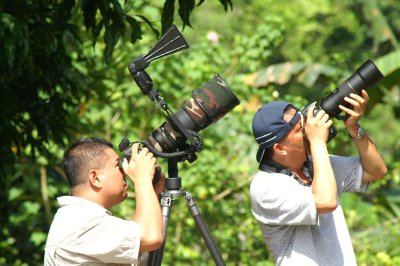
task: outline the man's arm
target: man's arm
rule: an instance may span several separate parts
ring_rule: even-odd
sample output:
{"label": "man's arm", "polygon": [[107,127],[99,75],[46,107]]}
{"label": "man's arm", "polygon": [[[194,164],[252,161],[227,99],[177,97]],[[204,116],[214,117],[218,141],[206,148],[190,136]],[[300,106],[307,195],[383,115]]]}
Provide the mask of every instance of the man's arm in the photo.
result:
{"label": "man's arm", "polygon": [[365,134],[360,140],[354,139],[354,142],[358,151],[363,169],[363,183],[373,182],[374,181],[382,178],[387,174],[387,169],[375,145],[371,139]]}
{"label": "man's arm", "polygon": [[387,172],[387,168],[376,147],[372,140],[365,134],[360,140],[355,138],[358,134],[359,125],[358,122],[361,118],[366,109],[366,105],[369,99],[367,92],[364,89],[362,92],[362,97],[356,94],[351,94],[350,97],[345,97],[346,102],[353,106],[353,110],[340,105],[339,108],[345,112],[349,117],[345,122],[346,127],[350,136],[354,138],[354,142],[358,151],[363,170],[363,183],[367,183],[383,178]]}
{"label": "man's arm", "polygon": [[312,184],[312,191],[318,214],[328,213],[334,211],[338,205],[337,198],[337,188],[336,179],[331,165],[326,143],[327,142],[329,129],[332,124],[332,122],[327,114],[323,110],[319,111],[315,117],[313,116],[315,106],[311,106],[307,114],[306,133],[307,137],[310,144],[310,148],[313,160],[314,170],[314,178]]}
{"label": "man's arm", "polygon": [[138,144],[134,144],[132,147],[132,156],[128,166],[126,165],[126,161],[124,161],[124,172],[131,178],[134,183],[135,188],[136,210],[134,220],[141,226],[141,236],[140,251],[145,252],[154,250],[160,247],[163,241],[162,230],[162,217],[160,204],[152,183],[156,164],[156,159],[150,151],[146,148],[143,148],[139,153],[138,148]]}

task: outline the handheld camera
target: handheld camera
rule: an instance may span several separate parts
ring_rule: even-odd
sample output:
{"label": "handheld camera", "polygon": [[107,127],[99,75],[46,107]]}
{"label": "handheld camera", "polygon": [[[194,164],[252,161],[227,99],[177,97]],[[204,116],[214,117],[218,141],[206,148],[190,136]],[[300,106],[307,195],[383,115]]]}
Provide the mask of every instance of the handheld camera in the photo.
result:
{"label": "handheld camera", "polygon": [[[371,60],[368,60],[358,68],[355,73],[348,78],[326,97],[316,104],[316,108],[314,110],[314,117],[322,108],[331,118],[335,118],[341,120],[346,120],[348,116],[341,116],[339,115],[342,110],[339,108],[339,104],[349,108],[349,104],[344,100],[345,97],[349,97],[352,92],[360,96],[363,89],[367,89],[371,87],[384,77],[380,70],[376,66]],[[337,132],[335,128],[331,125],[329,132],[328,142],[336,136]],[[308,109],[317,102],[313,102],[306,106],[300,111],[306,120]]]}

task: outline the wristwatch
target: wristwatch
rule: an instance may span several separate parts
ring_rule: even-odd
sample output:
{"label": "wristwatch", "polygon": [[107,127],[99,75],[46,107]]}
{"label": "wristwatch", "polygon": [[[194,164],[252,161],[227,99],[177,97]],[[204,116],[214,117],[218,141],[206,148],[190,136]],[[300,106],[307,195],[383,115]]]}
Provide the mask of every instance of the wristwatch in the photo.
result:
{"label": "wristwatch", "polygon": [[366,133],[364,129],[360,126],[358,126],[357,135],[358,136],[353,137],[348,133],[349,138],[353,140],[360,140]]}

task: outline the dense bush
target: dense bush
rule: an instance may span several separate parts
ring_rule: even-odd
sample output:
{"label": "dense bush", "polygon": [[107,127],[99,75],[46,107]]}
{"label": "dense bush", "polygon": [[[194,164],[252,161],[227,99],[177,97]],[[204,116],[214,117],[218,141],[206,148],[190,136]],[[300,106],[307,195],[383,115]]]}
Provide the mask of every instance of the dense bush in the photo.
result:
{"label": "dense bush", "polygon": [[[191,91],[199,88],[216,74],[221,74],[242,103],[222,119],[200,132],[204,138],[204,147],[195,162],[179,162],[179,172],[184,188],[194,196],[213,237],[227,265],[273,265],[255,220],[251,214],[248,191],[250,181],[257,170],[255,155],[257,148],[251,132],[251,122],[254,114],[262,104],[277,99],[291,101],[300,107],[325,95],[368,58],[374,58],[386,75],[380,86],[374,87],[368,112],[361,122],[378,145],[390,170],[386,179],[371,185],[366,195],[349,194],[343,197],[342,201],[360,265],[398,265],[400,258],[398,245],[400,209],[399,188],[400,129],[396,126],[399,118],[399,53],[397,43],[400,29],[399,8],[395,0],[371,1],[346,0],[339,4],[328,1],[293,2],[289,1],[236,1],[230,10],[230,1],[208,2],[194,8],[195,1],[178,1],[190,11],[172,16],[171,10],[155,1],[126,1],[123,5],[111,0],[108,6],[96,6],[97,14],[88,6],[72,1],[44,1],[18,6],[27,12],[18,12],[8,3],[0,7],[0,46],[3,59],[0,82],[6,86],[0,90],[2,109],[1,114],[2,174],[0,250],[0,265],[41,265],[48,228],[57,208],[56,197],[69,193],[60,165],[63,151],[70,142],[79,137],[93,135],[111,140],[117,146],[123,136],[132,140],[143,140],[165,121],[161,109],[139,90],[126,68],[136,56],[149,52],[159,35],[172,20],[179,26],[190,45],[189,49],[152,62],[146,70],[158,90],[173,111],[177,111],[183,102],[191,97]],[[174,203],[168,228],[168,236],[163,265],[214,265],[183,199],[178,198]],[[340,121],[335,121],[340,134],[329,144],[330,151],[347,155],[355,154],[355,150],[347,138]],[[135,204],[133,192],[127,201],[112,210],[114,215],[131,217]],[[281,63],[300,69],[291,72],[279,71],[265,75],[265,70]],[[168,167],[165,159],[157,159],[166,173]]]}

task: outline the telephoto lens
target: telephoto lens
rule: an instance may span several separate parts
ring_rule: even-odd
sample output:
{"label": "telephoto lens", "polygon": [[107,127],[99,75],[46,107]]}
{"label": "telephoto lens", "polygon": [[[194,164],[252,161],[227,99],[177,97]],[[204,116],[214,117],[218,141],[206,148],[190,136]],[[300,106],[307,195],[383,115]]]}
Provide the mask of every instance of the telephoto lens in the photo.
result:
{"label": "telephoto lens", "polygon": [[[212,79],[207,82],[203,87],[192,92],[192,98],[184,102],[180,110],[174,114],[167,115],[167,120],[150,135],[148,141],[136,141],[150,150],[155,156],[170,159],[175,158],[185,159],[192,163],[196,158],[195,152],[200,151],[202,147],[202,137],[198,132],[206,127],[222,118],[235,107],[241,102],[229,88],[225,82],[219,75],[215,75]],[[119,159],[121,164],[125,157],[129,160],[132,154],[132,143],[127,138],[123,138],[118,147],[120,152],[124,152],[124,157]],[[188,145],[187,140],[192,137],[190,141],[192,146]]]}
{"label": "telephoto lens", "polygon": [[341,84],[332,92],[324,99],[322,100],[320,105],[323,110],[328,113],[330,117],[337,117],[341,110],[338,105],[342,105],[348,107],[350,106],[344,99],[345,97],[349,97],[352,92],[360,96],[363,89],[367,89],[371,87],[384,77],[380,70],[376,66],[371,60],[367,60],[363,65],[358,68],[354,74],[347,79]]}
{"label": "telephoto lens", "polygon": [[[209,126],[210,124],[219,120],[241,102],[230,89],[225,82],[219,75],[215,75],[213,79],[209,80],[203,87],[192,92],[192,98],[184,102],[181,108],[175,115],[176,117],[185,129],[197,132]],[[149,138],[149,142],[159,151],[168,152],[175,151],[180,145],[186,141],[185,137],[176,126],[168,120],[155,130],[153,132]]]}
{"label": "telephoto lens", "polygon": [[[346,117],[341,119],[339,115],[342,110],[339,108],[339,104],[349,108],[351,106],[345,101],[344,97],[349,97],[351,93],[354,93],[361,96],[363,88],[365,90],[371,87],[384,77],[380,70],[376,66],[371,60],[368,60],[358,68],[355,73],[348,78],[333,91],[320,102],[320,104],[316,104],[316,108],[314,110],[314,116],[322,109],[332,118],[336,118],[344,120]],[[336,136],[337,132],[335,128],[331,125],[329,132],[328,142]],[[315,102],[314,102],[301,109],[301,112],[306,119],[308,110]]]}

